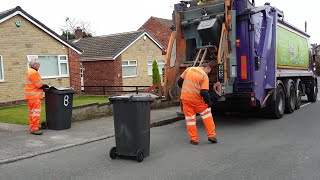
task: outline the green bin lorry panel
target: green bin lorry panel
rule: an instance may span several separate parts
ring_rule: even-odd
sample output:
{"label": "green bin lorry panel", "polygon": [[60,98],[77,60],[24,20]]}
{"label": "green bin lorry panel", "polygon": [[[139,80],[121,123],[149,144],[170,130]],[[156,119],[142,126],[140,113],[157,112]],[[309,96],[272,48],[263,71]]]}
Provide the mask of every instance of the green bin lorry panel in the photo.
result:
{"label": "green bin lorry panel", "polygon": [[308,68],[309,63],[308,44],[308,39],[298,34],[283,27],[278,25],[277,28],[277,65],[280,68],[301,68],[305,69]]}

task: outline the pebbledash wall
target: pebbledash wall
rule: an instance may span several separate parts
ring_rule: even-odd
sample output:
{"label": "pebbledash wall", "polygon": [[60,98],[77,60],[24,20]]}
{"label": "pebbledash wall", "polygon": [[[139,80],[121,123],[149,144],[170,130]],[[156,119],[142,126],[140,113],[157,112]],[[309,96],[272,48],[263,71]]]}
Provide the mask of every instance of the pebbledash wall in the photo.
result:
{"label": "pebbledash wall", "polygon": [[[73,87],[77,93],[81,93],[80,84],[80,71],[79,54],[66,46],[30,22],[20,15],[16,15],[0,24],[0,55],[3,62],[4,80],[0,82],[0,105],[10,104],[16,101],[24,100],[24,91],[25,75],[27,68],[27,55],[68,55],[69,77],[57,78],[43,79],[44,83],[58,87]],[[17,21],[21,21],[21,26],[17,27],[15,23]]]}
{"label": "pebbledash wall", "polygon": [[142,37],[138,40],[123,53],[122,52],[121,59],[122,61],[131,60],[137,60],[137,76],[131,77],[123,77],[123,86],[151,86],[152,84],[152,75],[148,75],[148,60],[165,60],[165,55],[162,55],[162,51],[150,38],[146,36],[146,38]]}

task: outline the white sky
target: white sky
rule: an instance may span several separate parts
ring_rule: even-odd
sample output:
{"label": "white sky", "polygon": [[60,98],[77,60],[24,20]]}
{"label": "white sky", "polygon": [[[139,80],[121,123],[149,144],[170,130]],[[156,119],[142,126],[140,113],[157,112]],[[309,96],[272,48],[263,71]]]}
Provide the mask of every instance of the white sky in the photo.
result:
{"label": "white sky", "polygon": [[[34,17],[59,34],[65,23],[65,18],[81,20],[86,22],[90,22],[90,26],[95,35],[104,35],[137,30],[150,16],[160,17],[162,18],[171,19],[171,16],[174,4],[179,2],[179,0],[110,0],[57,0],[53,1],[39,0],[0,0],[0,11],[4,11],[15,7],[20,6],[27,12]],[[294,0],[255,0],[257,5],[262,5],[266,2],[270,2],[272,6],[274,6],[283,11],[285,16],[285,20],[302,30],[304,30],[304,22],[308,21],[308,32],[311,36],[310,43],[320,43],[320,19],[319,21],[320,1],[316,0],[306,0],[302,1]]]}

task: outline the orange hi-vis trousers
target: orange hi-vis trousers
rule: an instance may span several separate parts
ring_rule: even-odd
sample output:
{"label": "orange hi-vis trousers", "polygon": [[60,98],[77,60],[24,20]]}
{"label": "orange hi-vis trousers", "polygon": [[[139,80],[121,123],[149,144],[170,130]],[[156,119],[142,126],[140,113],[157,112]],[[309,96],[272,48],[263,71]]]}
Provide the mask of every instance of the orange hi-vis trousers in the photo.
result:
{"label": "orange hi-vis trousers", "polygon": [[208,105],[203,102],[204,103],[199,103],[188,101],[182,100],[183,109],[185,117],[187,129],[191,140],[197,143],[199,139],[196,124],[196,113],[199,113],[201,116],[206,129],[207,135],[208,139],[209,138],[215,137],[215,126],[212,115],[211,110],[211,109]]}
{"label": "orange hi-vis trousers", "polygon": [[28,101],[29,117],[30,127],[30,131],[34,131],[39,130],[40,117],[41,113],[41,100],[39,99],[29,99]]}

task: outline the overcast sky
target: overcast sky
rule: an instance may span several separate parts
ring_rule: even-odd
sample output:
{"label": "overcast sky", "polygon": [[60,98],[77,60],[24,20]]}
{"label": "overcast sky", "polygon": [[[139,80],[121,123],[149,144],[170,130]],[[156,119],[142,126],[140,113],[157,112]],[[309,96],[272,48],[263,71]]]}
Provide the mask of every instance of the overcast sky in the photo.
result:
{"label": "overcast sky", "polygon": [[[150,16],[160,17],[162,18],[171,19],[171,16],[174,4],[179,2],[179,0],[96,0],[56,0],[52,1],[40,0],[0,0],[0,11],[4,11],[15,7],[20,6],[27,12],[34,17],[59,34],[61,34],[61,30],[64,26],[66,17],[81,20],[86,22],[90,22],[90,26],[95,35],[104,35],[137,30]],[[311,36],[310,43],[320,43],[320,1],[316,0],[306,0],[302,1],[292,0],[267,0],[272,5],[283,11],[285,16],[286,21],[303,30],[304,30],[304,22],[308,21],[308,32]],[[256,5],[262,5],[267,1],[265,0],[256,0]]]}

